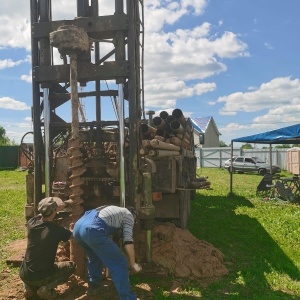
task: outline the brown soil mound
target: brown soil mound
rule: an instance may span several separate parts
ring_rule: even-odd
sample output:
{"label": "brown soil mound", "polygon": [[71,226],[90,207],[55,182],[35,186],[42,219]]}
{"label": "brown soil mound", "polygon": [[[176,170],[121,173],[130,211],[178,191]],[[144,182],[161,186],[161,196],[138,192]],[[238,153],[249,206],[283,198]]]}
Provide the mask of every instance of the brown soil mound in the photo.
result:
{"label": "brown soil mound", "polygon": [[152,258],[154,262],[168,270],[172,274],[178,277],[187,277],[196,279],[200,279],[214,277],[218,277],[226,274],[229,272],[223,264],[223,254],[211,244],[196,238],[187,230],[183,230],[170,223],[166,223],[155,226],[153,229],[152,246]]}

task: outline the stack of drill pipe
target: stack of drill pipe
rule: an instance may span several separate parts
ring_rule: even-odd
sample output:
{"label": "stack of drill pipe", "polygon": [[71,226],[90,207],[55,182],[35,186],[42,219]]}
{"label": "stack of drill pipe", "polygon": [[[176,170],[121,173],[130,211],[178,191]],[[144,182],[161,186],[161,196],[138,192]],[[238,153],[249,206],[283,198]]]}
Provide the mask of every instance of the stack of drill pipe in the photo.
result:
{"label": "stack of drill pipe", "polygon": [[153,119],[153,125],[154,125],[156,129],[164,129],[165,125],[166,125],[166,121],[164,120],[160,117],[156,117],[154,118]]}
{"label": "stack of drill pipe", "polygon": [[186,142],[186,140],[183,140],[175,136],[174,136],[170,138],[170,143],[172,143],[172,144],[177,146],[181,146],[185,148],[189,147],[189,143]]}
{"label": "stack of drill pipe", "polygon": [[180,147],[172,144],[171,143],[167,143],[158,139],[153,139],[151,140],[143,140],[142,143],[142,147],[140,150],[140,154],[143,155],[149,155],[153,157],[158,157],[173,156],[180,155]]}
{"label": "stack of drill pipe", "polygon": [[140,152],[141,156],[142,154],[143,156],[148,154],[149,153],[149,149],[145,148],[141,148],[139,152]]}
{"label": "stack of drill pipe", "polygon": [[183,143],[188,144],[190,144],[190,141],[186,138],[182,136],[184,135],[180,134],[176,134],[176,137],[183,141]]}
{"label": "stack of drill pipe", "polygon": [[166,122],[169,124],[170,124],[175,120],[177,120],[171,115],[170,115],[166,118]]}
{"label": "stack of drill pipe", "polygon": [[156,139],[154,139],[150,141],[150,143],[151,147],[156,149],[153,149],[149,150],[149,155],[153,157],[160,157],[171,156],[175,156],[180,154],[180,147],[175,145],[163,142]]}
{"label": "stack of drill pipe", "polygon": [[180,139],[181,139],[182,143],[182,147],[189,149],[190,149],[191,145],[190,144],[190,136],[185,130],[182,126],[179,121],[175,120],[170,125],[174,132],[176,132],[176,137]]}
{"label": "stack of drill pipe", "polygon": [[161,149],[175,151],[180,151],[180,147],[172,144],[168,143],[155,139],[151,140],[150,143],[151,147]]}
{"label": "stack of drill pipe", "polygon": [[156,134],[156,129],[151,126],[147,124],[144,124],[144,122],[141,126],[141,130],[144,137],[149,138],[153,138]]}
{"label": "stack of drill pipe", "polygon": [[185,117],[184,119],[183,113],[180,109],[176,108],[178,109],[174,109],[172,112],[172,116],[177,120],[178,120],[183,127],[186,127],[187,123]]}
{"label": "stack of drill pipe", "polygon": [[157,157],[176,155],[179,155],[180,148],[190,149],[191,145],[190,141],[192,133],[192,130],[189,124],[184,117],[182,111],[179,109],[174,109],[171,116],[166,111],[162,111],[159,117],[155,117],[152,121],[153,127],[146,124],[142,124],[142,131],[144,140],[142,142],[142,147],[140,150],[140,155],[147,155]]}
{"label": "stack of drill pipe", "polygon": [[162,129],[160,129],[160,128],[156,130],[156,136],[166,137],[164,136],[166,136],[166,132]]}
{"label": "stack of drill pipe", "polygon": [[153,137],[155,138],[154,139],[164,142],[167,140],[162,136],[158,135],[157,135]]}
{"label": "stack of drill pipe", "polygon": [[168,133],[168,135],[173,133],[173,129],[171,128],[170,124],[166,124],[165,128],[164,129],[166,133],[167,135]]}
{"label": "stack of drill pipe", "polygon": [[151,147],[150,142],[150,140],[143,140],[142,142],[142,146],[145,148],[150,148]]}
{"label": "stack of drill pipe", "polygon": [[167,150],[159,149],[152,149],[150,150],[149,151],[149,155],[153,157],[165,157],[176,156],[180,155],[180,152],[178,151]]}
{"label": "stack of drill pipe", "polygon": [[190,124],[185,118],[182,111],[179,109],[174,109],[172,113],[172,116],[185,128],[186,133],[191,134],[192,130],[192,126]]}
{"label": "stack of drill pipe", "polygon": [[185,138],[189,140],[190,138],[190,136],[183,127],[180,123],[179,121],[175,120],[170,124],[170,125],[174,132],[178,133],[176,134],[180,134],[184,135]]}
{"label": "stack of drill pipe", "polygon": [[166,119],[168,116],[169,115],[168,112],[164,111],[162,111],[160,112],[160,116],[163,120],[167,120]]}
{"label": "stack of drill pipe", "polygon": [[182,139],[182,138],[186,139],[189,144],[190,142],[189,143],[191,136],[187,133],[186,132],[183,134],[179,132],[175,134],[177,135],[176,136]]}
{"label": "stack of drill pipe", "polygon": [[142,140],[142,148],[140,150],[140,154],[143,155],[147,155],[149,152],[150,147],[151,149],[150,140],[144,139],[146,140]]}

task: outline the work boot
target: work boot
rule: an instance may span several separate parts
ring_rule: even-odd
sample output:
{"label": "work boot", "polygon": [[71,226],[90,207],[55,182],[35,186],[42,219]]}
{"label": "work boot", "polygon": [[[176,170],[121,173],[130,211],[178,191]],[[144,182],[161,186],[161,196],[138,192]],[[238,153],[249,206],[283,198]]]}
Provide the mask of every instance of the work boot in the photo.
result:
{"label": "work boot", "polygon": [[97,284],[90,282],[86,293],[87,293],[88,296],[94,296],[100,294],[102,290],[101,287],[101,285],[99,284]]}
{"label": "work boot", "polygon": [[29,299],[34,299],[34,298],[36,295],[36,289],[35,289],[31,287],[27,284],[24,283],[24,297],[26,300]]}
{"label": "work boot", "polygon": [[47,288],[47,286],[43,286],[41,287],[37,290],[37,294],[41,299],[48,300],[52,300],[57,298],[58,296],[58,295],[53,288],[51,289]]}

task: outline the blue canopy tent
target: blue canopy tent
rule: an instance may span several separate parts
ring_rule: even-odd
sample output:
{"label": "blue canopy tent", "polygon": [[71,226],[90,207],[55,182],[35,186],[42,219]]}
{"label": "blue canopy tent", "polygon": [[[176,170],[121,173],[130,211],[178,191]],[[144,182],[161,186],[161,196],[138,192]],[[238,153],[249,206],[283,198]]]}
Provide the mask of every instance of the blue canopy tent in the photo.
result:
{"label": "blue canopy tent", "polygon": [[[300,143],[300,124],[294,125],[278,129],[244,137],[238,138],[231,140],[231,157],[233,157],[233,143],[236,142],[247,143],[266,144],[270,144],[270,164],[272,167],[272,144],[289,144],[293,143],[296,144]],[[232,194],[232,172],[230,172],[230,191]]]}
{"label": "blue canopy tent", "polygon": [[296,124],[298,125],[294,125],[266,132],[248,136],[234,139],[230,142],[241,142],[250,143],[271,144],[284,144],[297,143],[297,141],[300,141],[300,124]]}

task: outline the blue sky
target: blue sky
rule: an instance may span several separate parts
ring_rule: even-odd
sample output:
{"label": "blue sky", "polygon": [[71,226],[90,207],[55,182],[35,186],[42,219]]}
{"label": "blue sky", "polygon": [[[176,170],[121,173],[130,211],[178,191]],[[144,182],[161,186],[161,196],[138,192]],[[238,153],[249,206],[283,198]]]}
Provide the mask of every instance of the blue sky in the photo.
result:
{"label": "blue sky", "polygon": [[[198,117],[213,116],[221,135],[220,139],[228,143],[235,138],[300,123],[300,46],[299,37],[300,20],[299,16],[300,6],[299,0],[276,1],[272,0],[162,0],[145,0],[145,99],[146,109],[152,109],[159,113],[162,109],[170,112],[175,108],[180,108],[186,117]],[[31,117],[31,74],[29,1],[19,0],[9,0],[0,3],[0,87],[0,125],[4,127],[9,138],[18,142],[25,133],[32,130]],[[76,0],[53,0],[53,16],[57,19],[73,19],[75,15]],[[113,11],[114,1],[108,0],[98,0],[103,14],[109,14]],[[88,121],[93,121],[89,106],[84,104]],[[64,107],[61,115],[68,115],[67,108]],[[104,116],[110,118],[110,110]]]}

